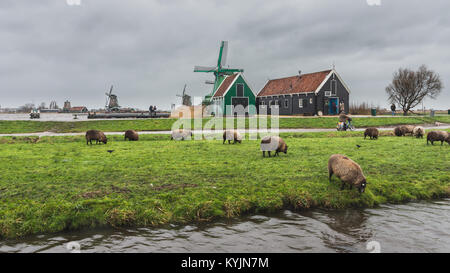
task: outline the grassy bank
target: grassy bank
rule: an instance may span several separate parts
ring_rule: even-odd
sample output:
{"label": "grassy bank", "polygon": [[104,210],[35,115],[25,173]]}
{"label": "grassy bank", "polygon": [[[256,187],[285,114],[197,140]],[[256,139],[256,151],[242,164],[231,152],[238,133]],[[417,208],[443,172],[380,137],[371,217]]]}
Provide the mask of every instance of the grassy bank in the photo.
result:
{"label": "grassy bank", "polygon": [[[222,141],[195,141],[173,142],[163,135],[142,135],[142,142],[123,142],[121,136],[112,136],[107,145],[86,146],[82,136],[66,137],[43,137],[36,144],[28,138],[0,138],[0,237],[17,237],[31,234],[107,226],[155,226],[168,223],[184,223],[234,217],[246,213],[276,211],[283,208],[304,209],[312,207],[335,208],[358,207],[371,207],[388,202],[396,203],[412,200],[450,196],[450,146],[427,146],[426,141],[408,137],[383,137],[376,141],[363,140],[360,132],[337,133],[325,133],[287,134],[283,135],[289,147],[288,154],[275,158],[263,158],[259,150],[259,141],[245,141],[239,145],[222,145]],[[327,174],[327,160],[332,153],[344,153],[360,163],[365,172],[368,182],[366,192],[362,196],[355,190],[340,190],[340,182],[335,178],[329,184]]]}
{"label": "grassy bank", "polygon": [[[19,133],[26,133],[50,131],[59,133],[82,132],[92,129],[98,129],[106,132],[117,131],[123,131],[131,129],[142,131],[159,131],[170,130],[176,119],[151,119],[147,120],[96,120],[72,122],[63,122],[47,121],[43,122],[37,121],[0,121],[0,134]],[[390,126],[402,124],[418,124],[433,123],[437,121],[444,123],[450,123],[450,116],[422,117],[381,117],[359,118],[354,118],[354,124],[356,127],[385,126]],[[279,125],[280,128],[336,128],[337,117],[323,117],[297,118],[280,118]],[[208,118],[204,118],[201,123],[206,124],[212,120]],[[247,118],[245,127],[248,127],[249,120]],[[271,122],[268,118],[268,126],[271,126]],[[191,126],[194,127],[194,121]]]}

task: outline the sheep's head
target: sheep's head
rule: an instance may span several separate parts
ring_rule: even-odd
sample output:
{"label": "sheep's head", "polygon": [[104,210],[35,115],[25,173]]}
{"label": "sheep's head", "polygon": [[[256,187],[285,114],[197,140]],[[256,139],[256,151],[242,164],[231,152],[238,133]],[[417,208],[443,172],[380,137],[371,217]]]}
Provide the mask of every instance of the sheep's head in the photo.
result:
{"label": "sheep's head", "polygon": [[359,191],[361,194],[364,193],[367,183],[365,178],[364,178],[359,185],[358,190],[359,188]]}
{"label": "sheep's head", "polygon": [[287,154],[288,147],[289,146],[285,145],[284,153]]}

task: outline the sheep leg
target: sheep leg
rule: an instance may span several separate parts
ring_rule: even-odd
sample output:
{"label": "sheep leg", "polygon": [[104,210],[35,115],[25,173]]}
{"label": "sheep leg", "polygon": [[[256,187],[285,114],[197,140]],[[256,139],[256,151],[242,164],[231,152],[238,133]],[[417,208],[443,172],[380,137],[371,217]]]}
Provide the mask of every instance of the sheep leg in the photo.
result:
{"label": "sheep leg", "polygon": [[224,137],[223,142],[224,145],[226,140],[226,139]]}
{"label": "sheep leg", "polygon": [[263,153],[263,157],[265,157],[265,151],[261,152]]}
{"label": "sheep leg", "polygon": [[228,140],[228,144],[231,144],[231,140]]}
{"label": "sheep leg", "polygon": [[271,156],[271,151],[268,151],[268,154],[270,158]]}
{"label": "sheep leg", "polygon": [[352,190],[353,186],[354,185],[350,185],[350,190]]}
{"label": "sheep leg", "polygon": [[333,171],[331,170],[329,170],[329,181],[331,184],[331,178],[333,174]]}
{"label": "sheep leg", "polygon": [[341,190],[344,190],[345,188],[345,182],[342,182],[341,186]]}

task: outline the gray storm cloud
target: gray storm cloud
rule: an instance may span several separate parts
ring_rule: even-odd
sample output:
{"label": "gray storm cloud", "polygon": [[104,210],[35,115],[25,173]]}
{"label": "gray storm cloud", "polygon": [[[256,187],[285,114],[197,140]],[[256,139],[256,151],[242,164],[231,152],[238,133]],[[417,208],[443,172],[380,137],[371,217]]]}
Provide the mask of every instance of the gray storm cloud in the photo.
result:
{"label": "gray storm cloud", "polygon": [[190,95],[203,96],[212,88],[203,82],[212,79],[212,75],[192,72],[194,65],[215,65],[220,40],[228,40],[230,44],[228,63],[231,67],[243,68],[247,79],[258,93],[268,79],[293,75],[300,69],[305,73],[331,68],[332,62],[352,90],[351,100],[387,106],[385,91],[394,71],[401,67],[417,68],[423,63],[440,74],[445,88],[438,100],[426,100],[426,107],[445,109],[450,107],[450,94],[448,90],[450,74],[450,20],[446,14],[450,7],[450,2],[446,0],[421,1],[411,0],[382,1],[382,6],[369,6],[365,0],[277,1],[197,1],[81,0],[81,6],[69,6],[65,0],[1,0],[0,8],[0,106],[13,107],[29,102],[40,103],[55,100],[61,105],[67,98],[75,105],[85,105],[91,108],[104,107],[105,92],[113,83],[122,106],[145,108],[152,104],[168,109],[171,103],[179,103],[178,95],[186,82]]}

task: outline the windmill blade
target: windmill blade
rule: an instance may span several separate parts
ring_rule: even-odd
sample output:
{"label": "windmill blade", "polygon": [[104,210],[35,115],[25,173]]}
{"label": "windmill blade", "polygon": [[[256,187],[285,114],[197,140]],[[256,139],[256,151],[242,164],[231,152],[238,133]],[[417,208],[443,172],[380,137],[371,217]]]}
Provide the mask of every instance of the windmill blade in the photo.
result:
{"label": "windmill blade", "polygon": [[182,95],[184,96],[185,94],[186,87],[187,85],[185,83]]}
{"label": "windmill blade", "polygon": [[212,72],[216,71],[217,67],[213,67],[199,66],[195,66],[194,68],[194,72]]}
{"label": "windmill blade", "polygon": [[226,64],[228,52],[228,41],[222,41],[222,53],[220,65],[222,67],[224,67]]}
{"label": "windmill blade", "polygon": [[113,90],[113,84],[110,89],[109,95],[111,95],[111,94]]}
{"label": "windmill blade", "polygon": [[215,84],[215,82],[213,81],[207,80],[206,79],[205,84]]}

